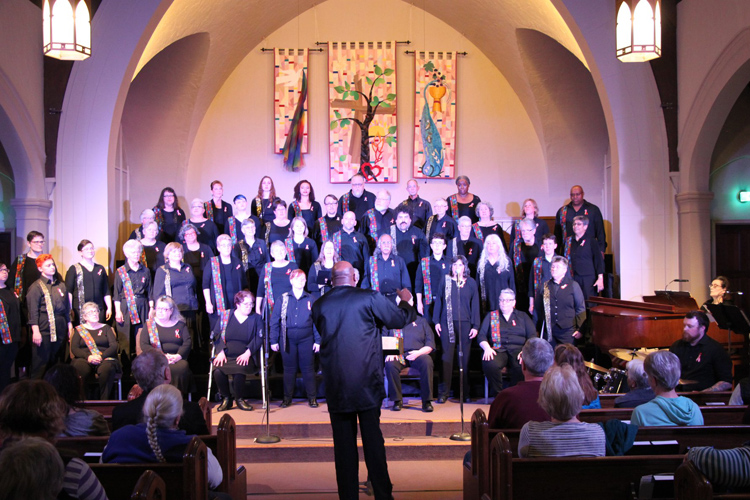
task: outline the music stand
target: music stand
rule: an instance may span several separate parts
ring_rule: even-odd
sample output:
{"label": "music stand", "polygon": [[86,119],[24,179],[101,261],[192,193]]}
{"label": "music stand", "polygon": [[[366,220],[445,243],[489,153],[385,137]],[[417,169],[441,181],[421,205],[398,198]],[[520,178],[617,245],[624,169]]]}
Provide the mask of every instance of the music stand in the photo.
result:
{"label": "music stand", "polygon": [[720,328],[728,331],[728,350],[731,355],[732,351],[732,343],[731,336],[733,332],[742,335],[744,339],[750,331],[750,322],[744,312],[734,305],[722,303],[722,304],[710,304],[703,304]]}

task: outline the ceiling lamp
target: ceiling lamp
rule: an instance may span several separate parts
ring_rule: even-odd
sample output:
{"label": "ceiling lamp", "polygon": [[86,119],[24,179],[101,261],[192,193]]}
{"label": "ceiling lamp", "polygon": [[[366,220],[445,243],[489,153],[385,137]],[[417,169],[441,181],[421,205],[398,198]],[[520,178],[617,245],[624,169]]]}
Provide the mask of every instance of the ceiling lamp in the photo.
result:
{"label": "ceiling lamp", "polygon": [[91,56],[91,29],[89,8],[84,0],[45,0],[43,6],[43,32],[44,54],[48,56],[62,60],[82,60]]}
{"label": "ceiling lamp", "polygon": [[659,0],[617,0],[616,37],[616,56],[623,62],[644,62],[661,56],[661,21]]}

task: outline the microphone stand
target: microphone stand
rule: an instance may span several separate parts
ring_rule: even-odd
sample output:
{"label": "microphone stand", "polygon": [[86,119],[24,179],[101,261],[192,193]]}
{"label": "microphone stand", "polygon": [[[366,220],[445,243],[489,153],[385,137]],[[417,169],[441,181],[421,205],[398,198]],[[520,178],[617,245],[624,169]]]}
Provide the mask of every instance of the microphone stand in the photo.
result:
{"label": "microphone stand", "polygon": [[[464,378],[463,359],[464,353],[462,348],[461,325],[460,317],[457,325],[459,326],[456,339],[459,349],[458,353],[459,367],[459,382],[460,386],[459,391],[460,398],[461,432],[455,433],[450,436],[450,440],[459,441],[470,441],[471,437],[469,433],[465,432],[464,405]],[[456,281],[457,296],[460,310],[460,288],[458,285],[458,281]]]}
{"label": "microphone stand", "polygon": [[265,296],[262,303],[264,331],[263,342],[261,345],[261,374],[263,405],[265,409],[266,429],[266,433],[256,438],[254,442],[262,444],[272,444],[280,442],[281,438],[279,436],[270,434],[270,385],[268,381],[269,344],[270,313]]}

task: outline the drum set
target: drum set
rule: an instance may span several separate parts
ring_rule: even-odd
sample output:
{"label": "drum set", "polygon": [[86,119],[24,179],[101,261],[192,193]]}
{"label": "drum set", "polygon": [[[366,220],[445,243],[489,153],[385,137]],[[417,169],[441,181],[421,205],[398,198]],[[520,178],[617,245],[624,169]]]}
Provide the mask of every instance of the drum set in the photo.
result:
{"label": "drum set", "polygon": [[[627,371],[614,367],[608,369],[589,361],[584,361],[595,386],[601,394],[612,394],[616,393],[627,392]],[[628,362],[635,359],[645,360],[647,354],[661,350],[657,348],[642,348],[638,349],[610,349],[609,353],[613,358]],[[685,385],[695,383],[694,381],[680,379],[679,385]]]}

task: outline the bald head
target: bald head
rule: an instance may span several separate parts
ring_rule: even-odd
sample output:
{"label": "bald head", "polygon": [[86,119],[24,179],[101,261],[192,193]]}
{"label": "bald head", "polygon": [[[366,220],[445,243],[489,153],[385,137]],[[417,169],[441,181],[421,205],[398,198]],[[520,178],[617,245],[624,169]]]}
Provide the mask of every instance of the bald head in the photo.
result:
{"label": "bald head", "polygon": [[346,261],[340,261],[335,263],[332,269],[332,283],[334,287],[339,286],[356,286],[357,280],[356,275],[356,271],[350,263]]}

